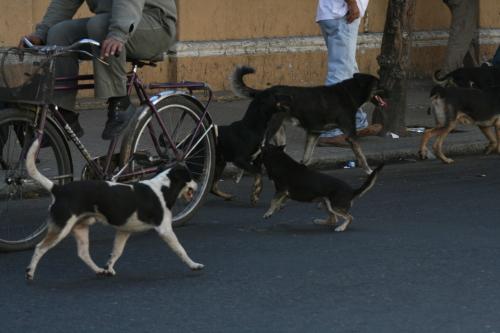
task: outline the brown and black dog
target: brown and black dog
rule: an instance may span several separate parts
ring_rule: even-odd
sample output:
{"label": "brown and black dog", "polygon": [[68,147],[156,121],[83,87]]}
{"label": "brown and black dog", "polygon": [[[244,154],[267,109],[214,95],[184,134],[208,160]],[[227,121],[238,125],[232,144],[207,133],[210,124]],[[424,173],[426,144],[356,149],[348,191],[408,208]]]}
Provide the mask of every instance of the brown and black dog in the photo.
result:
{"label": "brown and black dog", "polygon": [[431,102],[431,109],[436,119],[437,127],[425,131],[421,143],[419,153],[420,158],[424,159],[428,158],[428,150],[427,145],[429,140],[435,136],[437,137],[433,145],[435,155],[445,163],[452,163],[453,160],[445,156],[442,150],[443,142],[447,136],[459,123],[477,125],[488,139],[489,143],[485,151],[486,154],[495,153],[500,153],[500,87],[493,88],[489,88],[482,90],[472,88],[450,87],[442,87],[438,85],[432,89],[430,96]]}

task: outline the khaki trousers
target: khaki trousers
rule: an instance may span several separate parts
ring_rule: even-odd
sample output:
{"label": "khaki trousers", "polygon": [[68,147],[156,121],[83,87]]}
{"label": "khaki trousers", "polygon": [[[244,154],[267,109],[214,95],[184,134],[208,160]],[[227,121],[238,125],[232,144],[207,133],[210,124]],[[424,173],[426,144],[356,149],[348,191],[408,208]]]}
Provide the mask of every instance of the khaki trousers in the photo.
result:
{"label": "khaki trousers", "polygon": [[450,28],[449,37],[445,61],[442,71],[444,73],[448,73],[464,65],[469,66],[477,66],[477,61],[475,53],[475,49],[478,21],[478,0],[447,0],[444,1],[449,8],[452,14],[452,20]]}
{"label": "khaki trousers", "polygon": [[[171,22],[162,22],[163,19],[159,10],[144,10],[142,19],[139,25],[127,42],[124,51],[118,56],[112,56],[104,60],[110,65],[107,66],[95,60],[93,61],[95,80],[95,97],[100,98],[105,98],[123,96],[127,95],[126,82],[127,65],[126,59],[138,59],[147,60],[167,51],[175,42],[175,24]],[[89,18],[78,19],[63,21],[50,28],[47,37],[47,45],[58,45],[63,46],[70,45],[83,38],[90,38],[101,42],[107,37],[110,13],[102,13]],[[77,53],[59,58],[56,63],[56,76],[72,77],[79,73],[79,57]],[[77,91],[55,92],[54,103],[68,110],[74,110]],[[98,56],[100,49],[94,47],[90,51]]]}

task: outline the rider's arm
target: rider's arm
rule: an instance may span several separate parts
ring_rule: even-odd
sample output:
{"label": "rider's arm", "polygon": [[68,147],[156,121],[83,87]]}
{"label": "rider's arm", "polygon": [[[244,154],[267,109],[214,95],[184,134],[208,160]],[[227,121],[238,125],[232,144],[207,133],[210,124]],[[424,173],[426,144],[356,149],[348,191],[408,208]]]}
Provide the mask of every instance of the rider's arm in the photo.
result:
{"label": "rider's arm", "polygon": [[113,0],[112,13],[110,20],[109,32],[106,38],[113,38],[125,44],[130,35],[138,25],[142,17],[142,13],[146,0]]}
{"label": "rider's arm", "polygon": [[47,33],[50,28],[54,25],[60,22],[65,20],[72,19],[76,12],[82,4],[84,0],[52,0],[42,20],[36,27],[35,31],[33,35],[43,40],[43,42],[46,42]]}

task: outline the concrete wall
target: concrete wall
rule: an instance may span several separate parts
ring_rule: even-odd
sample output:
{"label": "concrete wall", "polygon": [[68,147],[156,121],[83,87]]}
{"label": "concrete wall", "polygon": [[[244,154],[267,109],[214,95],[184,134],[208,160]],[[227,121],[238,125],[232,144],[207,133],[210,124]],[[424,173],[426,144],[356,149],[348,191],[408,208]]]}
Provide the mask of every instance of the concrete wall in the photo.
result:
{"label": "concrete wall", "polygon": [[[314,21],[317,1],[289,0],[178,0],[179,13],[177,55],[164,63],[158,69],[145,69],[146,78],[157,81],[174,80],[195,80],[206,81],[217,90],[228,90],[227,78],[236,64],[246,64],[254,66],[258,73],[251,78],[250,83],[262,86],[279,83],[305,85],[323,83],[326,69],[326,50],[318,26]],[[441,0],[417,0],[415,40],[412,52],[412,75],[427,76],[438,68],[443,60],[450,17],[449,11]],[[17,44],[19,36],[30,32],[35,24],[42,16],[49,0],[24,0],[20,1],[0,0],[2,7],[0,14],[0,46]],[[376,74],[378,69],[376,58],[379,52],[388,0],[372,0],[365,17],[361,24],[358,42],[358,61],[360,70]],[[500,43],[500,0],[480,0],[480,31],[481,57],[489,58]],[[84,7],[77,16],[90,15]],[[90,71],[87,64],[82,70]]]}

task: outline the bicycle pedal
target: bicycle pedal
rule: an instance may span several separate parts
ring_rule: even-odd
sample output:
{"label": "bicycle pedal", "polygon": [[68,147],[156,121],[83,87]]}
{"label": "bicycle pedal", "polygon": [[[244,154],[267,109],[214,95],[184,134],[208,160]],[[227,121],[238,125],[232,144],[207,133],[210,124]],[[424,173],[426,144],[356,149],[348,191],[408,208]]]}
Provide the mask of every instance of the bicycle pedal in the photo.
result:
{"label": "bicycle pedal", "polygon": [[165,163],[165,160],[157,156],[153,156],[149,153],[145,151],[140,151],[133,154],[133,161],[136,162],[142,166],[148,167],[157,166],[163,163]]}

